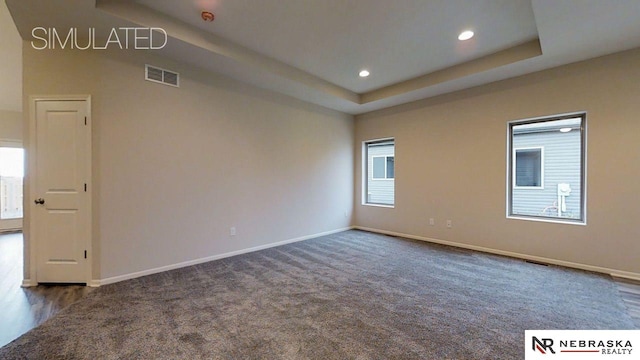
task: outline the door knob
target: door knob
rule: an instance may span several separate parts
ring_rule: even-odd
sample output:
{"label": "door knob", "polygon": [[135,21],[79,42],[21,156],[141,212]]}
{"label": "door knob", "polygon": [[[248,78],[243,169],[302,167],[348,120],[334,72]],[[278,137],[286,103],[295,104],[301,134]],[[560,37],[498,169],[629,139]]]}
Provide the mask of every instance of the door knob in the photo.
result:
{"label": "door knob", "polygon": [[42,198],[39,198],[33,201],[36,203],[34,204],[41,205],[45,203],[45,200]]}

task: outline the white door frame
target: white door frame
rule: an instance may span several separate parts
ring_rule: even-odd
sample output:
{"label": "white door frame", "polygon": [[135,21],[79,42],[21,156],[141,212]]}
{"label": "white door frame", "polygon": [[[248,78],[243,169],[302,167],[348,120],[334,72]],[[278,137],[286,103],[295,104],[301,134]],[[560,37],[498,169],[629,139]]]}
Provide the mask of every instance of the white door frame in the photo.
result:
{"label": "white door frame", "polygon": [[85,140],[87,145],[86,170],[87,196],[85,196],[88,225],[88,236],[86,245],[87,253],[87,265],[85,271],[86,285],[92,285],[93,254],[92,249],[92,172],[91,165],[92,161],[91,126],[91,95],[37,95],[29,96],[29,113],[28,134],[25,143],[27,162],[26,175],[29,188],[28,192],[24,192],[24,209],[28,207],[29,211],[25,212],[24,221],[28,223],[25,227],[29,234],[24,238],[28,239],[29,253],[29,278],[23,281],[22,287],[37,286],[37,259],[38,239],[33,235],[37,233],[33,214],[35,214],[36,206],[33,200],[38,197],[36,186],[37,173],[36,152],[36,141],[37,137],[36,130],[36,106],[39,101],[86,101],[87,107],[87,123],[88,129]]}

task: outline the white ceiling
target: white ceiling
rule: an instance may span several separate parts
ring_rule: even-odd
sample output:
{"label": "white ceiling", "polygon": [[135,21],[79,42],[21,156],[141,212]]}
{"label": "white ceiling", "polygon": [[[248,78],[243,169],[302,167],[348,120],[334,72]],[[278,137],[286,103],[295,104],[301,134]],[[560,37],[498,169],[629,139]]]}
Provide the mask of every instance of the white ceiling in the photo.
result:
{"label": "white ceiling", "polygon": [[[435,71],[537,38],[537,31],[530,0],[450,0],[444,1],[404,0],[395,1],[383,0],[352,1],[336,0],[259,0],[203,1],[139,0],[138,2],[238,44],[324,79],[357,93],[366,92]],[[466,29],[474,29],[479,35],[465,44],[457,40],[458,33]],[[216,18],[213,23],[206,23],[199,18],[203,6],[197,3],[206,4],[203,8],[215,12]],[[368,68],[372,74],[366,81],[357,76],[361,68]]]}
{"label": "white ceiling", "polygon": [[[343,112],[358,114],[615,52],[640,46],[640,0],[371,0],[363,1],[323,0],[6,0],[22,37],[29,40],[33,26],[78,27],[121,26],[131,24],[163,27],[171,38],[161,54],[210,71],[218,72],[245,82]],[[473,29],[477,36],[466,42],[457,41],[457,35],[464,29]],[[216,17],[213,23],[205,23],[200,18],[200,10],[213,11]],[[363,67],[371,71],[371,77],[364,79],[357,76]]]}

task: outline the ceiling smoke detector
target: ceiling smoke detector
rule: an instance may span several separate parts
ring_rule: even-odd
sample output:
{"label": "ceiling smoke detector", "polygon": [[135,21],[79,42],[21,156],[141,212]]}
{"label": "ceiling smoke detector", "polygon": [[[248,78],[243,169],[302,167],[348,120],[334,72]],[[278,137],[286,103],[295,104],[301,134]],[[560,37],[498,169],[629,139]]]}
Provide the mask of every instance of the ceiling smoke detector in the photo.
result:
{"label": "ceiling smoke detector", "polygon": [[208,11],[202,11],[201,14],[202,19],[207,22],[211,22],[213,21],[215,17],[213,13]]}

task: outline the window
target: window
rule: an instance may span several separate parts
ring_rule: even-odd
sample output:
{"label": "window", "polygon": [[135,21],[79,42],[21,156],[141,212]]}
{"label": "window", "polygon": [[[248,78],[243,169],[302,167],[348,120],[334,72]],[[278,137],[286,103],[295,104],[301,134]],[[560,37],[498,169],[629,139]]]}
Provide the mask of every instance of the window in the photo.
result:
{"label": "window", "polygon": [[543,188],[543,171],[544,167],[543,162],[543,148],[522,148],[520,149],[515,149],[515,186],[521,188]]}
{"label": "window", "polygon": [[387,206],[394,206],[395,176],[395,146],[394,139],[383,139],[381,140],[367,141],[363,143],[363,204]]}
{"label": "window", "polygon": [[586,182],[585,171],[586,141],[586,114],[581,113],[526,120],[513,121],[508,124],[508,137],[507,216],[513,218],[585,224],[586,220],[586,207],[585,190]]}

